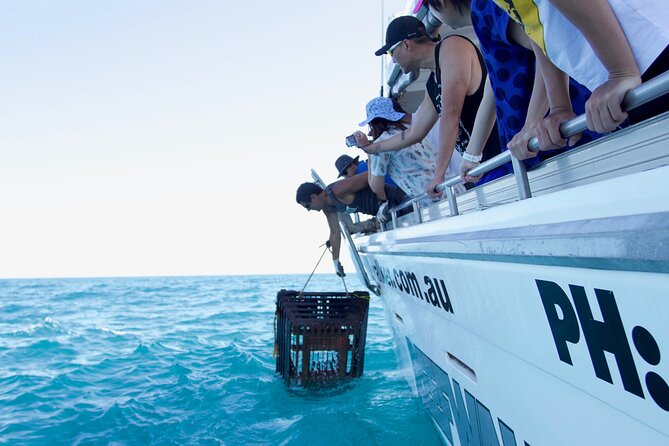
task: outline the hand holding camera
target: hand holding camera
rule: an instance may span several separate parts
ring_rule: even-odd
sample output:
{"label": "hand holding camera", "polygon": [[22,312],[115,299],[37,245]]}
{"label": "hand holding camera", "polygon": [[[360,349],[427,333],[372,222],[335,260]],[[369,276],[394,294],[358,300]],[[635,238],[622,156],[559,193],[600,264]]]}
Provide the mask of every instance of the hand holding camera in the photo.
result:
{"label": "hand holding camera", "polygon": [[346,147],[354,147],[363,148],[367,146],[371,143],[367,137],[362,131],[357,131],[352,134],[346,137]]}

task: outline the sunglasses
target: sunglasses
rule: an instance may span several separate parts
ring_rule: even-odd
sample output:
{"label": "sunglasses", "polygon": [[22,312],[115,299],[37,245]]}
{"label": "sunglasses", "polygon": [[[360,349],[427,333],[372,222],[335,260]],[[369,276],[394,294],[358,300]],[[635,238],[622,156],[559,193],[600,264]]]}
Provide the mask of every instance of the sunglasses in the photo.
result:
{"label": "sunglasses", "polygon": [[387,52],[388,56],[392,57],[392,55],[395,50],[403,41],[402,39],[401,41],[400,41],[393,45],[389,48],[388,48]]}

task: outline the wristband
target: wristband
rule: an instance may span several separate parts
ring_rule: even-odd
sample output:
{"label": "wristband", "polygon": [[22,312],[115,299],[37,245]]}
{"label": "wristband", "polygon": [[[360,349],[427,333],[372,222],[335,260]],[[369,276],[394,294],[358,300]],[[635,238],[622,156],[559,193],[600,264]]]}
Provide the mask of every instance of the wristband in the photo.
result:
{"label": "wristband", "polygon": [[462,155],[463,160],[467,161],[468,162],[480,162],[482,158],[482,155],[473,155],[467,152],[464,152]]}

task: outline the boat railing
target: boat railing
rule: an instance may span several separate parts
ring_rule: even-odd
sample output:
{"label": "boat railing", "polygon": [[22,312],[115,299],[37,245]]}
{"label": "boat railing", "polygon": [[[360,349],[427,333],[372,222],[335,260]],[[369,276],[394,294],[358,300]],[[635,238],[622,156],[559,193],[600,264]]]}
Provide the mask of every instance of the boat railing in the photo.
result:
{"label": "boat railing", "polygon": [[[517,188],[518,198],[522,200],[532,197],[530,185],[524,163],[514,157],[506,150],[467,172],[471,176],[480,176],[511,161]],[[669,71],[644,83],[627,93],[622,104],[624,110],[628,111],[638,107],[669,92]],[[459,215],[458,205],[453,187],[465,183],[461,177],[453,177],[435,187],[438,192],[445,193],[448,204],[450,216]],[[392,229],[397,228],[397,213],[411,206],[420,223],[422,219],[421,212],[421,203],[429,198],[427,193],[422,193],[391,209]],[[587,123],[585,113],[564,123],[560,127],[560,131],[563,137],[567,138],[582,132],[587,129]],[[528,148],[535,152],[539,150],[539,140],[535,137],[528,142]]]}

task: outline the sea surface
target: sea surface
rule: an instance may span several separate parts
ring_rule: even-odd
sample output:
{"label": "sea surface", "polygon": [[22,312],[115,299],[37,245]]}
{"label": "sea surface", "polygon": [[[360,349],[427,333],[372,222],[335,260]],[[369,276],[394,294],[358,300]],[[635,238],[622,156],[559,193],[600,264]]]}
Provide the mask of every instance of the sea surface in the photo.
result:
{"label": "sea surface", "polygon": [[[372,298],[368,325],[364,376],[354,382],[325,391],[297,391],[288,389],[275,373],[273,324],[276,292],[281,289],[303,289],[307,275],[262,276],[0,280],[0,445],[299,445],[441,445],[438,433],[407,380],[408,365],[398,363],[379,298]],[[343,291],[342,281],[334,275],[316,275],[307,290]],[[348,290],[365,288],[351,275],[347,279]]]}

